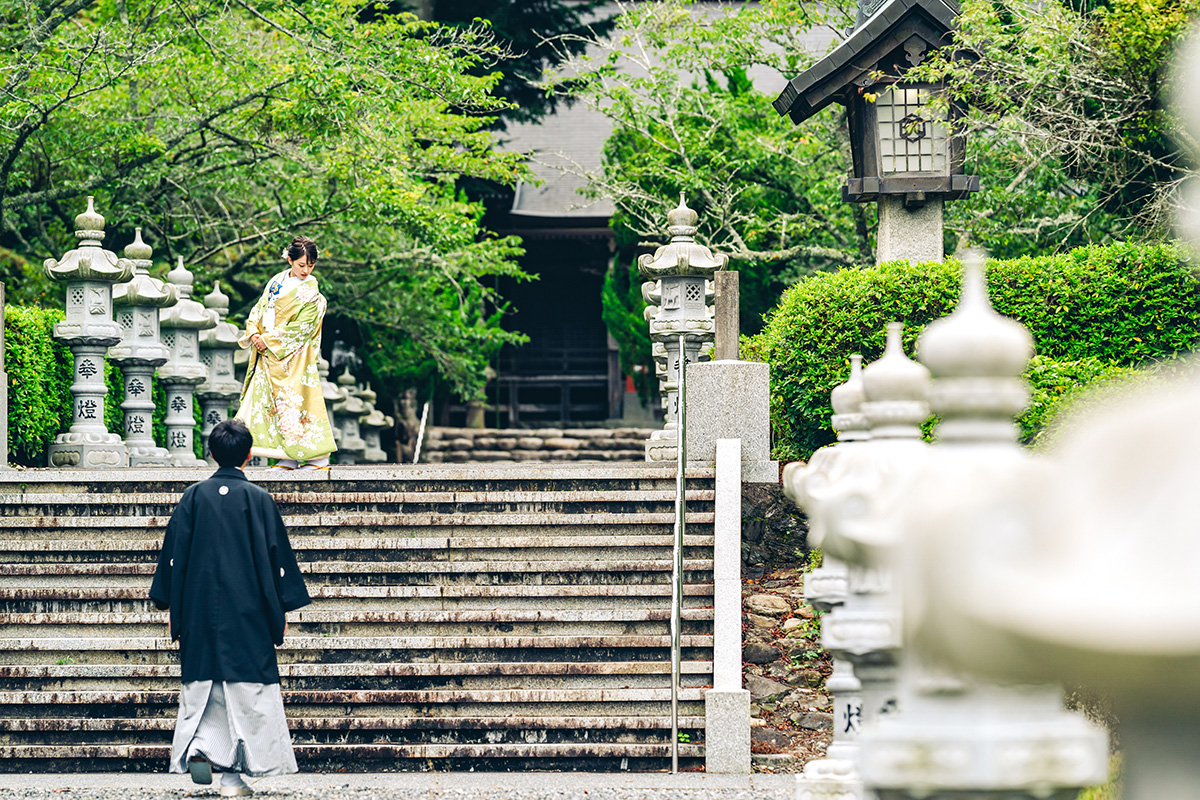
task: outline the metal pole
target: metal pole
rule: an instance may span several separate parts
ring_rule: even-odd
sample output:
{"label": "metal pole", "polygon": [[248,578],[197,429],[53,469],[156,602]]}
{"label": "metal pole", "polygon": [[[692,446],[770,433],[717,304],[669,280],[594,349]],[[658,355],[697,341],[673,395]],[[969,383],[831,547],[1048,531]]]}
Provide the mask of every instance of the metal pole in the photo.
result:
{"label": "metal pole", "polygon": [[676,522],[673,549],[672,580],[671,647],[672,667],[671,671],[672,763],[672,774],[678,774],[679,727],[678,720],[678,700],[681,666],[681,623],[683,564],[683,538],[685,530],[686,504],[685,490],[686,444],[686,405],[685,401],[686,373],[686,357],[685,338],[682,334],[679,339],[678,385],[677,398],[677,471]]}

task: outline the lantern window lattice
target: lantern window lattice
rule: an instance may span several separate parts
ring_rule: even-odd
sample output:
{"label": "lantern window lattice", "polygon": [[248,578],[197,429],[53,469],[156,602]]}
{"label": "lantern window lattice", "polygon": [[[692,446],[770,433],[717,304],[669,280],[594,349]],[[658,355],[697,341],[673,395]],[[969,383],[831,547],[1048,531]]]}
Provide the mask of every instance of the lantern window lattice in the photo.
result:
{"label": "lantern window lattice", "polygon": [[932,173],[946,174],[948,161],[948,138],[944,110],[939,115],[930,104],[931,94],[929,87],[903,87],[893,86],[880,93],[875,102],[879,135],[880,169],[882,176],[911,173]]}

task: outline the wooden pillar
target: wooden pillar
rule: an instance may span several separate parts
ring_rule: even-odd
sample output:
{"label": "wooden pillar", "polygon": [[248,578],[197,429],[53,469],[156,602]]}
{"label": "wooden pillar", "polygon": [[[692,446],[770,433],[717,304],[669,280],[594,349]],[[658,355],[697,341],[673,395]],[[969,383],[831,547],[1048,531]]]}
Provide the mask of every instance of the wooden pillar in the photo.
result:
{"label": "wooden pillar", "polygon": [[716,334],[713,360],[739,360],[740,319],[739,300],[739,272],[730,270],[715,271],[715,318]]}

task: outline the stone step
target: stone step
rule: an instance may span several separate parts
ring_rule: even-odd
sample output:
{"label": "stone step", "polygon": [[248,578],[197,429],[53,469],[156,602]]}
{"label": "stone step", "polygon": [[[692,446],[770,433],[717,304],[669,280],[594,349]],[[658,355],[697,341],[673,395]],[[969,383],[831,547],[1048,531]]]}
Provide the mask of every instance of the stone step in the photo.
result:
{"label": "stone step", "polygon": [[[444,767],[661,769],[669,755],[669,584],[675,513],[674,467],[644,465],[343,467],[324,473],[250,473],[277,499],[315,603],[290,615],[290,636],[278,651],[282,686],[299,759],[311,769],[356,769],[366,762],[392,769]],[[166,523],[184,489],[213,470],[113,470],[94,476],[42,470],[0,477],[0,771],[162,768],[177,711],[178,647],[164,638],[166,614],[150,607],[146,594]],[[712,679],[713,471],[700,470],[689,478],[680,721],[691,738],[682,755],[692,762],[703,754],[703,693]]]}
{"label": "stone step", "polygon": [[[284,704],[302,704],[306,707],[328,705],[398,706],[461,703],[490,704],[646,703],[671,701],[671,690],[668,686],[655,688],[612,688],[582,689],[572,688],[475,690],[455,689],[423,690],[370,690],[282,691]],[[159,691],[0,691],[0,706],[65,706],[88,705],[123,706],[178,705],[178,690]],[[682,687],[678,696],[681,701],[701,701],[705,690],[697,687]]]}
{"label": "stone step", "polygon": [[[407,505],[530,504],[584,504],[647,503],[673,505],[677,493],[673,487],[668,490],[614,490],[601,493],[574,490],[536,491],[441,491],[331,492],[325,491],[303,492],[271,492],[275,501],[279,506],[331,504],[342,506],[367,505]],[[86,492],[0,494],[1,514],[5,516],[17,514],[22,506],[57,507],[89,507],[89,511],[115,506],[175,506],[183,496],[181,492],[140,492],[99,494]],[[690,488],[686,493],[687,503],[713,502],[715,494],[712,489]]]}
{"label": "stone step", "polygon": [[[529,550],[602,548],[607,549],[649,548],[666,549],[673,547],[674,536],[668,533],[659,535],[613,534],[602,536],[546,535],[426,537],[383,538],[366,536],[289,536],[289,540],[298,557],[310,551],[381,551],[511,549]],[[43,554],[108,552],[157,555],[161,545],[160,539],[68,539],[64,538],[0,539],[0,553],[30,553]],[[713,535],[689,534],[684,536],[683,544],[685,548],[713,547]]]}
{"label": "stone step", "polygon": [[[464,560],[436,559],[423,561],[334,561],[300,562],[298,567],[302,573],[310,575],[430,574],[440,576],[450,573],[515,573],[527,576],[545,573],[628,572],[671,572],[670,560],[652,559],[631,561],[483,560]],[[110,576],[131,575],[152,576],[157,568],[155,562],[92,563],[68,562],[46,563],[0,563],[0,576],[40,576],[59,575],[82,576],[94,575]],[[683,570],[693,572],[712,572],[712,559],[684,559]]]}
{"label": "stone step", "polygon": [[[397,651],[454,650],[636,648],[666,648],[670,646],[670,635],[529,635],[515,636],[288,636],[276,652],[285,653],[291,651],[380,650]],[[0,653],[50,651],[58,652],[100,650],[147,651],[175,650],[177,645],[164,637],[121,637],[11,638],[0,636]],[[695,648],[712,648],[713,635],[682,635],[682,647]]]}
{"label": "stone step", "polygon": [[[306,528],[375,527],[423,528],[452,527],[498,527],[502,529],[524,526],[576,526],[605,527],[633,523],[641,525],[674,525],[675,513],[636,513],[630,514],[608,513],[478,513],[419,513],[378,514],[331,513],[284,516],[284,522],[289,532]],[[162,516],[75,516],[29,517],[3,517],[3,528],[118,529],[165,529],[169,518]],[[688,512],[685,520],[688,525],[712,525],[714,516],[712,512]]]}
{"label": "stone step", "polygon": [[[594,743],[583,742],[556,744],[490,744],[468,745],[443,744],[379,745],[295,745],[294,750],[299,761],[362,759],[390,761],[403,759],[421,762],[428,759],[559,759],[602,758],[609,760],[624,758],[670,758],[669,744],[615,743],[606,742]],[[170,745],[58,745],[54,746],[0,746],[0,758],[17,762],[38,759],[82,760],[86,759],[134,761],[166,761],[170,754]],[[679,744],[680,757],[702,758],[704,754],[703,744]]]}
{"label": "stone step", "polygon": [[[383,663],[375,662],[337,663],[280,663],[279,670],[282,678],[331,677],[448,677],[453,678],[482,676],[495,677],[518,676],[661,676],[670,674],[670,663],[658,661],[628,662],[531,662],[514,662]],[[176,664],[41,664],[0,666],[0,679],[101,679],[180,678],[180,667]],[[712,661],[680,661],[681,674],[712,675]]]}
{"label": "stone step", "polygon": [[[289,729],[294,733],[304,731],[385,731],[428,730],[435,731],[524,729],[528,730],[649,731],[669,730],[672,724],[669,716],[623,717],[619,716],[577,716],[567,717],[545,716],[510,717],[479,716],[473,717],[364,717],[348,716],[326,717],[296,716],[288,714]],[[176,721],[174,714],[155,717],[109,718],[0,718],[0,733],[27,732],[102,732],[147,731],[173,732]],[[705,723],[701,716],[679,716],[680,728],[703,728]]]}

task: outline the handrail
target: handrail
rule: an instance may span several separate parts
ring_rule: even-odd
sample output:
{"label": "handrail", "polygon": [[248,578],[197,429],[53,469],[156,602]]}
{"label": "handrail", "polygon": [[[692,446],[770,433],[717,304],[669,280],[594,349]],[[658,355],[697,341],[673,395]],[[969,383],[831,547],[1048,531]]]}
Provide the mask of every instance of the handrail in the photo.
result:
{"label": "handrail", "polygon": [[672,575],[671,634],[671,713],[672,727],[671,740],[672,774],[678,774],[679,727],[678,716],[678,701],[681,665],[681,630],[683,542],[686,520],[685,470],[686,466],[686,410],[685,395],[687,359],[684,334],[679,336],[679,348],[677,404],[677,463],[676,518],[673,547]]}

